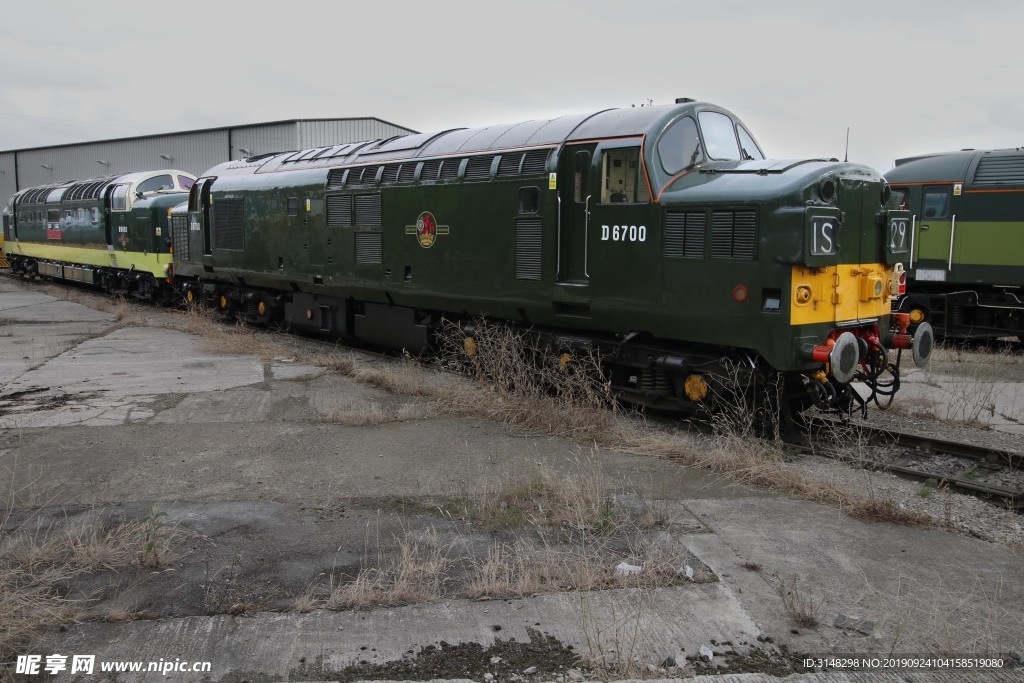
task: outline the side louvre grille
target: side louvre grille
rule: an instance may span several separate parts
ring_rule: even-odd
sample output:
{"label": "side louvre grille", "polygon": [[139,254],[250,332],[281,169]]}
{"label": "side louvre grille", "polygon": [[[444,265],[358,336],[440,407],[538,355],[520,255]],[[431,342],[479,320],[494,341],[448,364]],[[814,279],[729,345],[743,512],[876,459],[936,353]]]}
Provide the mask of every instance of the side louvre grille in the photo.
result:
{"label": "side louvre grille", "polygon": [[542,220],[534,218],[528,219],[517,219],[515,223],[515,279],[540,281],[542,276]]}
{"label": "side louvre grille", "polygon": [[382,255],[382,233],[378,232],[354,232],[355,244],[355,262],[358,264],[382,264],[383,260]]}
{"label": "side louvre grille", "polygon": [[417,162],[407,162],[401,166],[401,169],[398,175],[397,181],[400,183],[411,183],[414,179]]}
{"label": "side louvre grille", "polygon": [[993,157],[989,156],[980,159],[974,178],[974,185],[987,186],[1005,184],[1019,184],[1024,183],[1024,156],[1015,156]]}
{"label": "side louvre grille", "polygon": [[399,170],[399,164],[391,164],[384,167],[381,177],[381,184],[389,183],[393,183],[397,181]]}
{"label": "side louvre grille", "polygon": [[523,154],[505,154],[501,156],[497,173],[497,177],[506,177],[518,175]]}
{"label": "side louvre grille", "polygon": [[216,249],[239,250],[244,249],[244,199],[219,199],[213,204],[214,214],[214,245]]}
{"label": "side louvre grille", "polygon": [[494,155],[480,156],[469,158],[465,174],[465,180],[486,180],[490,178],[490,172],[494,157]]}
{"label": "side louvre grille", "polygon": [[346,169],[339,168],[330,170],[328,174],[326,186],[327,189],[336,189],[342,187]]}
{"label": "side louvre grille", "polygon": [[355,225],[362,227],[381,227],[381,194],[364,194],[354,196],[355,214]]}
{"label": "side louvre grille", "polygon": [[188,217],[185,213],[180,215],[172,215],[170,220],[174,257],[186,261],[190,259],[189,250],[189,230]]}
{"label": "side louvre grille", "polygon": [[443,180],[452,179],[456,179],[458,176],[459,168],[461,163],[461,159],[445,159],[441,168],[439,178]]}
{"label": "side louvre grille", "polygon": [[706,211],[667,211],[665,219],[665,238],[664,250],[665,256],[670,258],[699,259],[704,259],[705,243]]}
{"label": "side louvre grille", "polygon": [[327,225],[330,227],[348,227],[352,225],[352,204],[350,195],[335,194],[337,195],[327,195]]}
{"label": "side louvre grille", "polygon": [[441,166],[441,160],[431,160],[423,162],[423,168],[420,175],[420,181],[432,181],[437,180]]}
{"label": "side louvre grille", "polygon": [[522,175],[544,173],[547,169],[547,162],[550,151],[549,148],[526,151],[521,170]]}
{"label": "side louvre grille", "polygon": [[757,225],[756,212],[752,210],[722,210],[713,212],[712,225],[712,231],[711,258],[715,260],[742,260],[753,261],[755,257],[757,236]]}
{"label": "side louvre grille", "polygon": [[378,168],[376,165],[369,167],[349,169],[349,174],[346,181],[347,186],[360,185],[371,185],[375,182]]}

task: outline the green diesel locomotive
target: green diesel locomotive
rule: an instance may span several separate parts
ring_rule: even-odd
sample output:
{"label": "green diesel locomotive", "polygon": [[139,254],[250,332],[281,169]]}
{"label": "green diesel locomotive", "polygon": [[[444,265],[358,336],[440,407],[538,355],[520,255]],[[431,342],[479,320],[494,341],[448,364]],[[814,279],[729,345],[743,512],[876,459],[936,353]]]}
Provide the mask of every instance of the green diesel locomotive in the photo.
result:
{"label": "green diesel locomotive", "polygon": [[165,170],[110,176],[82,181],[72,181],[22,190],[11,198],[3,212],[3,231],[6,242],[5,249],[13,271],[24,275],[69,280],[102,287],[110,292],[150,300],[165,300],[177,295],[173,280],[169,210],[183,201],[196,177],[182,171]]}
{"label": "green diesel locomotive", "polygon": [[891,316],[891,299],[903,291],[901,262],[908,258],[911,215],[893,203],[883,177],[867,167],[827,160],[775,161],[765,159],[753,136],[737,117],[719,106],[683,99],[673,105],[614,110],[481,128],[459,129],[248,158],[219,165],[195,181],[186,204],[172,211],[175,283],[188,301],[204,301],[250,320],[351,337],[380,346],[423,350],[440,318],[460,320],[470,341],[475,316],[510,321],[544,336],[558,352],[593,346],[602,351],[616,392],[634,402],[699,411],[729,384],[725,378],[738,369],[751,386],[782,386],[782,404],[796,411],[814,402],[829,410],[863,403],[864,397],[848,388],[851,379],[862,379],[872,391],[891,393],[899,383],[882,375],[899,371],[888,355],[889,348],[912,348],[917,362],[925,362],[932,342],[927,324],[910,336],[907,316]]}
{"label": "green diesel locomotive", "polygon": [[1001,150],[966,150],[896,160],[896,167],[886,175],[900,204],[912,213],[911,251],[908,262],[908,274],[914,283],[912,293],[900,301],[900,310],[909,313],[914,323],[929,319],[937,334],[956,339],[991,339],[1012,335],[1024,342],[1024,149]]}

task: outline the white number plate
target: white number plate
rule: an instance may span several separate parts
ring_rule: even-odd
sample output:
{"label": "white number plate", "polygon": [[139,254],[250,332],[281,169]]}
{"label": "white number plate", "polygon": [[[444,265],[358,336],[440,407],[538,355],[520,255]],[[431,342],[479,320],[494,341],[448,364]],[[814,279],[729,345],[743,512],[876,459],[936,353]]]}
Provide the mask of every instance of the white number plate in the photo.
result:
{"label": "white number plate", "polygon": [[941,282],[946,280],[946,271],[938,269],[922,269],[918,268],[915,273],[915,279],[922,281],[932,281]]}
{"label": "white number plate", "polygon": [[900,253],[908,251],[909,237],[909,220],[904,218],[892,219],[889,224],[889,251],[892,253]]}
{"label": "white number plate", "polygon": [[825,216],[812,216],[811,221],[811,254],[817,256],[835,254],[837,249],[837,242],[838,222],[836,218]]}
{"label": "white number plate", "polygon": [[601,241],[634,242],[646,242],[647,230],[646,226],[626,225],[613,225],[615,226],[601,225]]}

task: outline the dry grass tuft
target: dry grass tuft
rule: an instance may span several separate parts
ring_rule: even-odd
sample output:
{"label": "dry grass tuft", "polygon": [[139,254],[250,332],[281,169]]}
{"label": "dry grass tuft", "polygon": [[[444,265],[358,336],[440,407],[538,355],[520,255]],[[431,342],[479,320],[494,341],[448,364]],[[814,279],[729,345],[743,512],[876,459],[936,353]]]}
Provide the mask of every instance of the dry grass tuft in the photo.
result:
{"label": "dry grass tuft", "polygon": [[433,396],[440,393],[440,385],[445,383],[432,381],[432,377],[424,372],[410,360],[406,360],[400,363],[376,368],[364,368],[355,370],[352,376],[356,381],[380,388],[391,393],[412,396]]}
{"label": "dry grass tuft", "polygon": [[363,568],[353,580],[334,589],[323,605],[329,609],[365,609],[376,606],[395,606],[434,601],[440,598],[446,579],[446,573],[452,562],[448,556],[450,548],[440,543],[436,533],[430,533],[421,537],[398,539],[398,554],[381,566]]}
{"label": "dry grass tuft", "polygon": [[801,591],[797,584],[797,580],[794,576],[789,586],[781,579],[777,588],[784,607],[790,616],[798,626],[805,628],[812,628],[819,625],[818,613],[821,605],[811,596]]}
{"label": "dry grass tuft", "polygon": [[620,410],[602,368],[600,355],[594,350],[580,349],[568,354],[541,344],[532,335],[504,324],[479,319],[474,322],[472,337],[475,349],[472,356],[467,356],[464,344],[467,336],[458,325],[451,323],[442,324],[438,334],[438,362],[443,367],[461,369],[477,381],[458,390],[441,394],[437,399],[442,408],[451,414],[481,417],[513,427],[536,430],[557,436],[606,442],[624,431],[618,416]]}
{"label": "dry grass tuft", "polygon": [[389,422],[396,421],[398,418],[396,413],[389,412],[376,403],[372,403],[362,407],[348,406],[333,407],[317,417],[318,421],[333,424],[345,426],[374,426]]}
{"label": "dry grass tuft", "polygon": [[613,495],[605,482],[600,463],[594,456],[576,458],[570,471],[559,470],[545,463],[538,463],[536,471],[531,475],[492,477],[479,482],[473,487],[460,486],[455,498],[446,498],[438,503],[451,514],[468,518],[473,523],[492,531],[515,528],[526,525],[565,528],[580,532],[607,533],[615,527],[618,515]]}
{"label": "dry grass tuft", "polygon": [[144,561],[144,548],[146,541],[146,526],[140,521],[135,520],[117,524],[87,522],[33,531],[23,529],[0,534],[0,634],[0,660],[5,661],[26,650],[40,633],[48,628],[74,620],[80,611],[81,602],[69,596],[69,589],[74,579],[94,572],[107,570],[114,571],[138,565]]}

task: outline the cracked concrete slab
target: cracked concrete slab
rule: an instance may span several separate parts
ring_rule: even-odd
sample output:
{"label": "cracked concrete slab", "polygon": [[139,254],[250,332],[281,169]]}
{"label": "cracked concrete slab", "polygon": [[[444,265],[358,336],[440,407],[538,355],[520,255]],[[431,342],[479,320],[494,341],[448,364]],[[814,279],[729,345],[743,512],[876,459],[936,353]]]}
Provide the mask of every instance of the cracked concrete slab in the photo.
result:
{"label": "cracked concrete slab", "polygon": [[[14,512],[56,522],[79,511],[103,511],[137,520],[156,505],[183,534],[178,561],[156,571],[138,569],[117,597],[143,605],[150,582],[170,599],[185,587],[214,590],[226,577],[243,578],[252,595],[265,595],[273,609],[287,610],[290,600],[341,565],[356,568],[365,556],[369,530],[450,530],[458,521],[422,509],[396,519],[390,502],[480,490],[505,476],[535,472],[540,465],[571,473],[586,459],[597,463],[604,482],[622,500],[638,494],[661,498],[674,519],[669,535],[713,570],[720,582],[652,589],[638,610],[622,590],[485,601],[447,600],[440,603],[360,611],[256,612],[252,617],[172,611],[153,621],[75,624],[49,635],[38,651],[89,653],[126,660],[184,657],[215,662],[210,681],[283,680],[317,659],[333,668],[362,659],[381,661],[442,640],[491,643],[496,637],[526,639],[529,629],[540,629],[581,650],[591,649],[586,622],[635,624],[648,656],[663,656],[711,642],[765,646],[759,635],[802,652],[869,653],[949,634],[919,632],[930,607],[948,609],[954,634],[972,633],[1001,638],[1009,649],[1022,647],[1013,611],[1024,602],[1024,569],[1012,550],[973,538],[895,525],[861,523],[834,509],[725,481],[716,474],[663,459],[598,449],[562,439],[510,432],[493,423],[437,415],[429,399],[404,397],[279,358],[268,364],[249,356],[210,354],[192,336],[163,328],[124,328],[85,342],[75,338],[90,324],[105,330],[114,322],[46,299],[36,291],[17,299],[19,286],[0,282],[0,319],[12,300],[32,324],[0,325],[0,350],[41,359],[38,368],[0,359],[0,464],[18,463],[3,486],[38,483],[51,507],[39,510],[27,504]],[[415,404],[423,419],[357,427],[323,422],[325,413]],[[822,627],[796,628],[786,612],[778,587],[794,580],[819,604]],[[838,613],[873,625],[871,634],[832,626]],[[474,542],[485,546],[494,539],[477,529]],[[765,681],[757,675],[718,680]],[[3,405],[3,396],[35,389],[14,399]],[[824,674],[798,680],[840,680]],[[127,676],[120,680],[170,680]]]}

